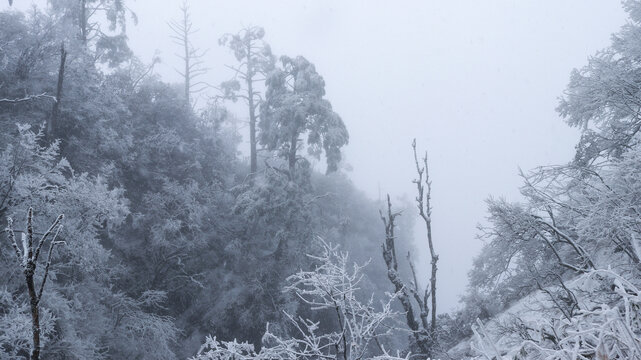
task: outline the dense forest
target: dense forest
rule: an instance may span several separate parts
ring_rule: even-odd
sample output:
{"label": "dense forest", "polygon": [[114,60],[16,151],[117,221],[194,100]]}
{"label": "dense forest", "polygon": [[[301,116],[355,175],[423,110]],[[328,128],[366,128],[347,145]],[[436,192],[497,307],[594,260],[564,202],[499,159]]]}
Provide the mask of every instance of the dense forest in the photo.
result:
{"label": "dense forest", "polygon": [[[134,31],[137,17],[123,0],[49,0],[46,7],[22,12],[10,8],[0,13],[0,219],[5,231],[0,242],[0,359],[352,359],[641,359],[641,46],[641,1],[624,1],[629,19],[604,50],[593,55],[584,66],[574,71],[556,109],[567,124],[580,130],[575,157],[563,165],[543,166],[522,174],[521,202],[492,198],[487,201],[489,223],[478,230],[485,244],[469,273],[469,285],[457,311],[441,312],[438,289],[446,287],[438,272],[438,250],[445,240],[432,237],[432,188],[425,145],[407,138],[407,155],[416,166],[414,174],[398,174],[416,185],[411,201],[371,200],[350,181],[343,168],[341,150],[350,142],[346,124],[326,96],[324,78],[303,54],[274,54],[260,26],[249,26],[218,38],[238,62],[217,68],[203,62],[203,52],[191,40],[194,30],[187,3],[176,9],[177,20],[168,24],[180,53],[182,83],[166,83],[153,70],[161,58],[146,62],[137,58],[128,43],[127,32]],[[417,272],[417,246],[426,247],[430,262],[428,274]],[[229,73],[229,81],[210,85],[201,79],[208,70]],[[240,149],[242,139],[250,141],[247,160]],[[249,127],[238,130],[239,118],[247,119]],[[204,89],[214,90],[215,96],[202,96]]]}

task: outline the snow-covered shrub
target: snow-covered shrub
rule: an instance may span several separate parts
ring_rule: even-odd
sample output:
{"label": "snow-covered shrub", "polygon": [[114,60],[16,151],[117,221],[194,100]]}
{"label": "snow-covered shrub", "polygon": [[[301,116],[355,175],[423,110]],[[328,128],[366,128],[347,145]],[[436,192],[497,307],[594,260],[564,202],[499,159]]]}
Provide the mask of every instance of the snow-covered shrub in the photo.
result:
{"label": "snow-covered shrub", "polygon": [[[348,254],[321,240],[321,253],[317,256],[308,255],[320,264],[312,271],[301,271],[289,277],[284,291],[292,292],[314,311],[330,310],[337,315],[338,329],[328,332],[319,331],[322,323],[284,313],[295,333],[290,337],[284,337],[271,332],[269,324],[262,339],[262,346],[259,351],[252,344],[233,341],[220,341],[214,337],[208,337],[198,353],[192,360],[233,359],[237,360],[262,359],[269,360],[322,359],[338,359],[351,360],[367,358],[378,359],[397,359],[401,357],[392,356],[380,345],[379,338],[390,334],[394,328],[391,320],[397,313],[391,308],[395,295],[391,294],[377,306],[372,296],[367,302],[360,301],[358,296],[359,284],[363,279],[363,269],[366,265],[350,264]],[[377,344],[379,349],[374,350]]]}

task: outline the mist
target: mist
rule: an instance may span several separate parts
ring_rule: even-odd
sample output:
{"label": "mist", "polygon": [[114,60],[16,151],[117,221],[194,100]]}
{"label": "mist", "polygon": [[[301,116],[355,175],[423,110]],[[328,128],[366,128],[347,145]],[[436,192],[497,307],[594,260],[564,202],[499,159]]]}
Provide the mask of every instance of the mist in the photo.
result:
{"label": "mist", "polygon": [[[249,25],[259,25],[265,28],[268,41],[276,54],[304,55],[314,63],[327,82],[327,96],[344,119],[352,137],[344,152],[351,180],[374,200],[386,196],[413,201],[415,171],[410,142],[416,137],[419,148],[428,151],[433,190],[434,235],[440,259],[443,311],[453,310],[465,288],[472,259],[482,246],[476,225],[485,223],[486,213],[485,199],[492,195],[518,201],[521,182],[519,170],[527,171],[541,165],[566,163],[571,157],[579,134],[565,124],[555,111],[571,70],[608,44],[611,34],[624,22],[625,13],[617,1],[565,1],[561,3],[522,1],[411,1],[392,4],[385,1],[281,1],[277,3],[244,1],[230,2],[190,1],[194,26],[199,29],[192,42],[208,52],[205,59],[208,67],[222,69],[208,72],[206,82],[216,85],[230,76],[220,66],[233,62],[233,55],[217,44],[217,39],[224,34]],[[129,35],[133,50],[143,59],[151,59],[157,50],[162,60],[156,71],[169,81],[180,81],[180,61],[175,55],[180,49],[171,42],[167,22],[177,18],[180,2],[159,4],[151,1],[138,0],[130,5],[136,13],[153,15],[139,23]],[[416,246],[421,252],[420,273],[429,274],[424,228],[418,223],[415,235]],[[249,146],[245,135],[240,150],[247,155]]]}
{"label": "mist", "polygon": [[641,140],[641,66],[641,1],[622,1],[343,1],[281,0],[277,1],[12,0],[0,2],[0,223],[7,233],[0,247],[0,359],[339,359],[348,360],[560,358],[573,349],[587,358],[641,359],[639,315],[641,254],[639,216]]}

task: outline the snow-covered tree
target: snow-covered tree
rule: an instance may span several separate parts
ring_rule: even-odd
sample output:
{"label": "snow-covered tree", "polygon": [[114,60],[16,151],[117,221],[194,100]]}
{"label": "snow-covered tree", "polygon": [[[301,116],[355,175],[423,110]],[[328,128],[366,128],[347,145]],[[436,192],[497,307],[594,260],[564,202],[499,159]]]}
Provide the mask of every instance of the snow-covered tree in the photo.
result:
{"label": "snow-covered tree", "polygon": [[[346,128],[341,118],[332,108],[331,104],[325,97],[325,82],[321,75],[317,73],[314,65],[302,56],[292,58],[283,55],[280,60],[281,65],[269,75],[266,81],[267,89],[265,100],[261,105],[261,115],[259,125],[260,131],[259,140],[267,149],[277,151],[279,155],[286,160],[290,177],[294,177],[297,164],[300,159],[298,150],[306,145],[309,154],[317,158],[324,152],[327,164],[327,172],[330,173],[337,170],[341,157],[340,148],[348,143],[349,136]],[[305,145],[300,144],[304,135],[308,136]]]}
{"label": "snow-covered tree", "polygon": [[641,32],[641,3],[636,0],[627,0],[622,2],[630,20],[618,33],[613,35],[611,46],[591,56],[587,64],[580,69],[572,71],[569,83],[557,109],[570,126],[582,128],[582,138],[577,148],[576,161],[580,164],[588,164],[602,156],[612,156],[617,157],[639,142],[639,131],[641,127],[641,116],[639,112],[641,92],[641,65],[638,60],[641,55],[641,49],[637,45]]}
{"label": "snow-covered tree", "polygon": [[274,69],[275,59],[271,51],[271,47],[264,41],[265,32],[263,28],[255,26],[249,26],[234,34],[225,34],[219,40],[219,44],[227,47],[233,52],[238,64],[226,66],[234,72],[232,79],[221,83],[220,88],[223,94],[223,98],[234,101],[241,99],[247,103],[249,119],[250,163],[250,171],[254,174],[257,170],[257,121],[259,117],[258,111],[263,100],[261,92],[258,87],[259,83],[264,83],[270,72]]}
{"label": "snow-covered tree", "polygon": [[[23,306],[27,304],[33,315],[34,298],[38,313],[43,318],[41,358],[50,358],[54,355],[70,358],[83,358],[136,357],[152,359],[174,359],[171,347],[178,331],[169,317],[153,315],[149,310],[160,305],[161,293],[156,293],[152,302],[148,302],[149,296],[130,296],[114,290],[114,284],[123,274],[123,267],[116,262],[100,240],[110,236],[123,221],[129,210],[121,188],[109,188],[103,178],[75,173],[67,161],[59,157],[58,142],[43,147],[44,137],[43,132],[33,133],[27,125],[20,125],[14,141],[6,146],[0,155],[0,212],[4,218],[11,217],[15,224],[24,222],[31,225],[32,229],[49,229],[67,244],[49,252],[49,239],[38,240],[46,231],[33,234],[31,245],[28,229],[21,255],[22,268],[15,265],[15,249],[6,241],[0,242],[0,253],[13,256],[3,256],[0,262],[3,291],[9,294],[3,300],[17,305],[17,309],[0,311],[1,322],[11,318],[24,319]],[[10,335],[0,329],[0,357],[11,353],[23,354],[32,346],[31,333],[20,332]],[[25,296],[23,278],[29,273],[34,284],[35,296]],[[64,227],[52,226],[47,221],[62,213],[66,215]],[[46,291],[42,291],[41,273],[33,274],[36,268],[44,269],[47,275]],[[47,251],[47,262],[36,267],[39,250]],[[24,209],[31,205],[35,211],[25,215]],[[27,338],[15,338],[27,334]]]}
{"label": "snow-covered tree", "polygon": [[[75,34],[69,40],[79,40],[82,45],[93,50],[94,59],[106,63],[113,67],[117,66],[132,56],[132,52],[128,45],[126,32],[127,26],[127,15],[130,15],[130,19],[137,24],[137,16],[126,4],[125,0],[48,0],[54,12],[60,15],[63,20],[75,30]],[[106,23],[107,28],[103,28]]]}
{"label": "snow-covered tree", "polygon": [[[520,204],[491,199],[488,203],[490,226],[483,230],[487,241],[470,274],[471,290],[468,299],[485,298],[484,307],[494,304],[490,316],[484,316],[488,326],[478,323],[476,329],[477,349],[484,358],[553,359],[641,359],[639,289],[641,234],[639,211],[641,204],[641,183],[639,130],[641,126],[639,111],[641,94],[638,82],[640,48],[636,45],[641,34],[641,1],[625,1],[624,6],[631,20],[613,37],[611,46],[595,54],[582,69],[573,71],[558,110],[570,125],[581,128],[582,134],[574,160],[566,165],[541,167],[522,175],[524,184],[521,190],[524,199]],[[536,304],[538,317],[519,316],[531,302]],[[514,316],[510,324],[497,325],[508,315],[499,313],[504,310]],[[520,342],[506,341],[509,336],[516,336]]]}
{"label": "snow-covered tree", "polygon": [[[8,218],[8,225],[6,231],[10,242],[14,249],[17,263],[24,273],[29,299],[32,327],[31,360],[38,360],[40,356],[41,345],[40,338],[41,327],[40,322],[40,309],[39,305],[42,298],[46,282],[49,275],[53,252],[55,246],[63,243],[57,239],[60,229],[62,225],[63,215],[58,216],[48,229],[38,239],[34,238],[33,217],[33,209],[29,208],[27,218],[26,231],[22,232],[21,237],[22,246],[20,247],[16,238],[12,219]],[[34,280],[38,269],[38,262],[41,251],[49,237],[49,248],[43,270],[39,281]]]}

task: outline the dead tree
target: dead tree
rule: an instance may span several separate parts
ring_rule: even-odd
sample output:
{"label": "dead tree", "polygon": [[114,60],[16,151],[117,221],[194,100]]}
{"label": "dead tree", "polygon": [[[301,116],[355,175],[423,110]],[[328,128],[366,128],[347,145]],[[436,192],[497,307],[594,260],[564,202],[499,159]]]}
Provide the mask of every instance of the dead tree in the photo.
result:
{"label": "dead tree", "polygon": [[431,258],[431,275],[430,279],[431,299],[431,318],[430,333],[433,339],[436,339],[436,282],[437,264],[439,257],[435,252],[432,236],[431,215],[431,182],[429,176],[429,169],[427,159],[427,153],[425,153],[422,159],[422,167],[419,161],[416,148],[416,139],[414,139],[412,145],[414,157],[418,178],[413,181],[417,187],[417,195],[416,200],[419,213],[425,224],[426,228],[428,244]]}
{"label": "dead tree", "polygon": [[[38,360],[40,353],[40,334],[39,309],[39,304],[41,300],[51,264],[52,256],[55,245],[64,243],[56,240],[62,226],[61,223],[63,219],[64,215],[59,215],[49,228],[42,236],[38,242],[34,244],[33,215],[33,210],[29,207],[27,218],[27,225],[26,232],[22,232],[22,251],[18,245],[13,228],[13,220],[9,217],[6,231],[8,236],[24,274],[28,291],[32,321],[32,342],[31,360]],[[49,237],[51,237],[47,258],[42,279],[37,291],[34,279],[37,266],[37,262],[42,248]]]}
{"label": "dead tree", "polygon": [[184,71],[176,70],[184,80],[184,93],[186,104],[191,108],[196,105],[192,103],[191,95],[201,92],[209,86],[204,81],[196,81],[196,79],[205,74],[208,70],[203,65],[202,59],[205,55],[207,51],[202,51],[194,47],[191,41],[191,37],[198,31],[193,28],[193,24],[190,19],[189,7],[185,1],[180,9],[183,17],[178,21],[173,21],[168,24],[174,35],[171,36],[175,44],[182,48],[183,53],[177,55],[184,63]]}
{"label": "dead tree", "polygon": [[[385,226],[386,238],[383,247],[383,255],[388,271],[388,277],[394,286],[406,315],[406,322],[413,334],[418,349],[427,356],[433,355],[438,348],[438,343],[436,327],[436,279],[438,256],[435,252],[432,236],[431,217],[431,184],[427,160],[427,154],[419,161],[416,149],[416,140],[412,144],[415,163],[418,176],[413,182],[417,187],[416,201],[420,216],[426,225],[428,245],[431,257],[431,274],[429,286],[425,287],[424,291],[420,291],[417,278],[415,266],[412,262],[410,252],[407,257],[412,274],[412,283],[408,287],[404,282],[398,271],[398,263],[395,245],[395,218],[401,214],[392,210],[390,196],[387,194],[387,214],[380,213]],[[413,298],[420,314],[417,319],[412,303]],[[431,311],[431,321],[427,319]],[[431,304],[427,303],[431,297]]]}
{"label": "dead tree", "polygon": [[[398,271],[398,263],[395,245],[395,218],[401,214],[398,212],[393,212],[389,193],[387,196],[387,214],[381,213],[381,218],[384,224],[386,236],[383,245],[383,256],[388,270],[387,274],[389,279],[395,287],[395,291],[405,313],[406,322],[411,332],[417,346],[421,353],[427,357],[431,355],[434,348],[428,320],[429,309],[428,302],[430,295],[428,287],[421,293],[418,286],[414,265],[410,262],[413,278],[413,284],[407,286]],[[419,310],[419,319],[415,316],[412,300],[413,298]]]}

